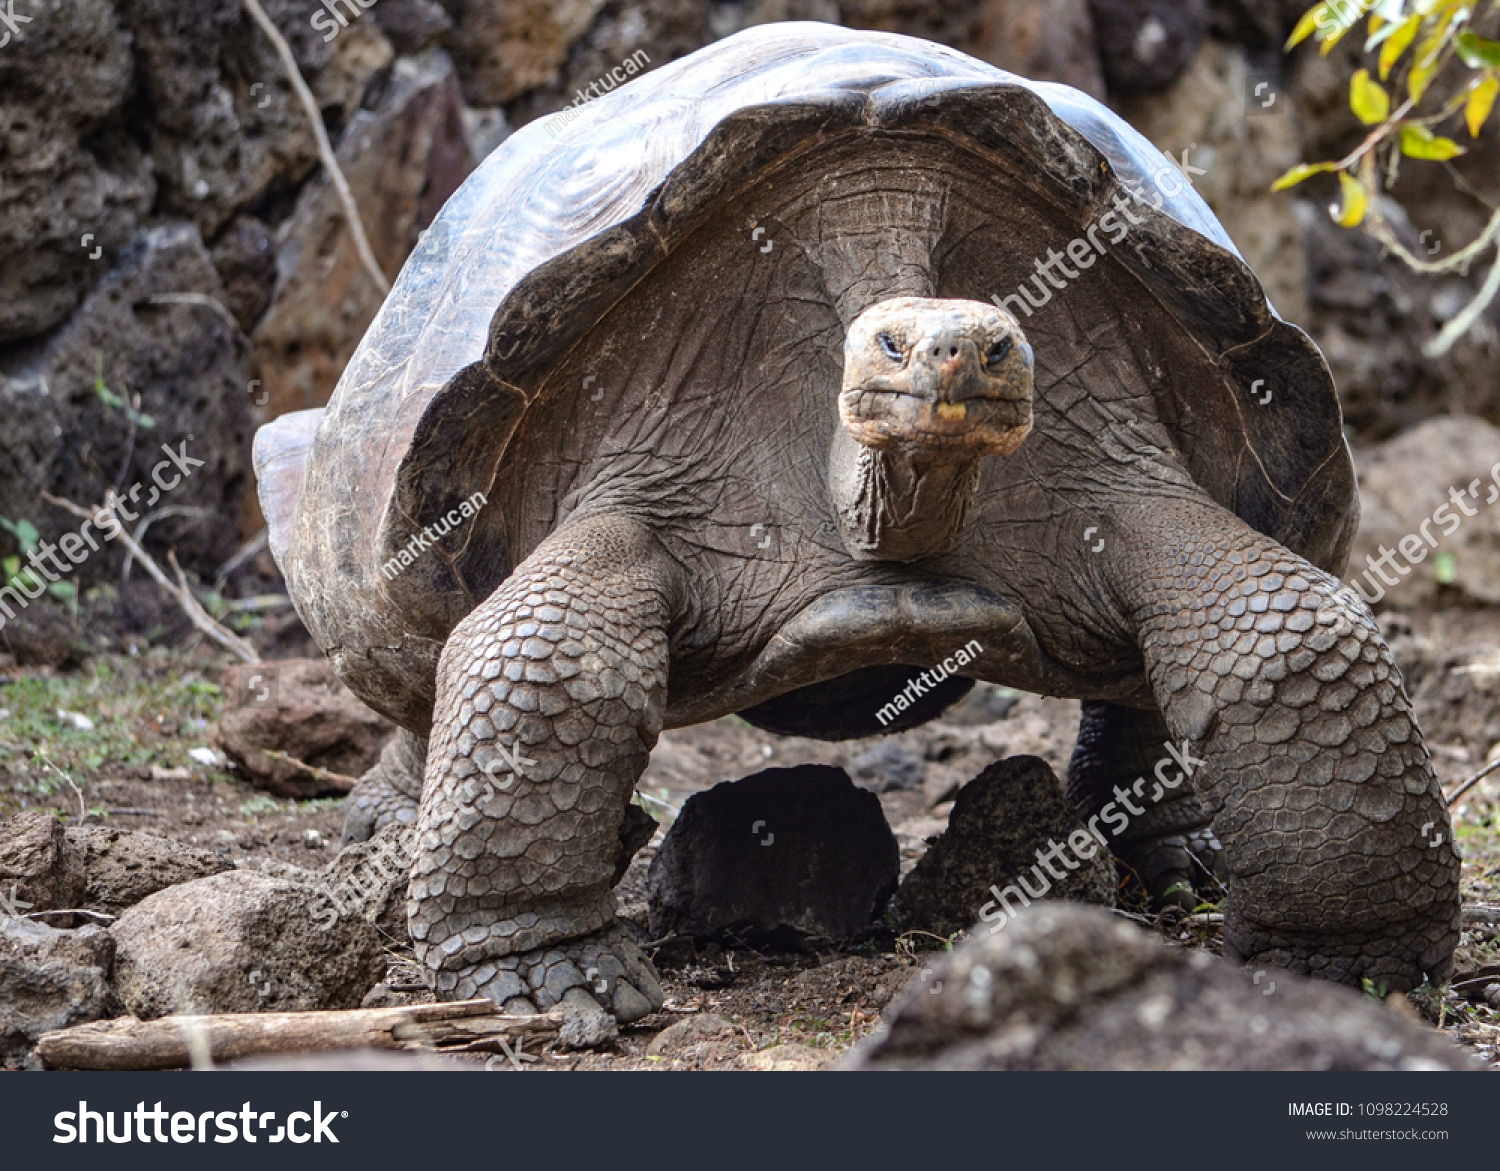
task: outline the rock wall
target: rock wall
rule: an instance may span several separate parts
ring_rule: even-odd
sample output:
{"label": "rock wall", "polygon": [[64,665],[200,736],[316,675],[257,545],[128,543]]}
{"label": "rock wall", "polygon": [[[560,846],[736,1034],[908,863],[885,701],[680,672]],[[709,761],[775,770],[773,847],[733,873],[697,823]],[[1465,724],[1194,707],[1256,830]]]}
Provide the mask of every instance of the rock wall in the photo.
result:
{"label": "rock wall", "polygon": [[[0,408],[12,425],[0,431],[0,517],[31,520],[51,540],[78,522],[38,499],[39,488],[91,505],[148,478],[164,443],[187,443],[204,467],[157,505],[145,542],[207,576],[260,524],[248,473],[249,438],[258,422],[326,401],[382,298],[360,264],[309,128],[273,47],[238,0],[16,0],[32,20],[0,55]],[[1459,410],[1500,421],[1493,316],[1440,363],[1422,357],[1419,344],[1462,305],[1480,278],[1417,279],[1365,238],[1336,228],[1325,213],[1332,187],[1315,180],[1291,193],[1270,194],[1269,182],[1295,160],[1345,151],[1357,130],[1344,99],[1358,36],[1325,59],[1306,49],[1287,59],[1279,50],[1303,0],[545,0],[368,0],[262,0],[313,91],[382,269],[391,278],[445,199],[510,128],[556,111],[616,65],[641,52],[653,68],[753,24],[798,18],[930,37],[1025,75],[1068,83],[1108,101],[1173,158],[1221,217],[1283,314],[1307,327],[1328,355],[1355,435],[1379,439],[1432,414]],[[1413,246],[1459,247],[1484,222],[1484,206],[1431,166],[1404,175],[1400,195],[1424,220],[1409,225]],[[1500,198],[1493,133],[1459,165],[1465,182],[1485,198]],[[112,574],[120,553],[108,548],[77,569],[83,582]],[[0,532],[0,558],[17,550]]]}

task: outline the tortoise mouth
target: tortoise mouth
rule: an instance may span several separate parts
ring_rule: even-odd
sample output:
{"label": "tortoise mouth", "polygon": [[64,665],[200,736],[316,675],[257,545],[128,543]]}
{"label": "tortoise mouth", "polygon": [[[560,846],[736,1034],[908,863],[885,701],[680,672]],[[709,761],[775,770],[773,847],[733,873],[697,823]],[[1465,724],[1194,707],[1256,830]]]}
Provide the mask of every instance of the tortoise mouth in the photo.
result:
{"label": "tortoise mouth", "polygon": [[1032,404],[1030,390],[1000,394],[974,393],[938,401],[900,388],[857,386],[844,389],[838,397],[841,424],[862,445],[879,450],[897,449],[1005,455],[1015,451],[1032,428]]}

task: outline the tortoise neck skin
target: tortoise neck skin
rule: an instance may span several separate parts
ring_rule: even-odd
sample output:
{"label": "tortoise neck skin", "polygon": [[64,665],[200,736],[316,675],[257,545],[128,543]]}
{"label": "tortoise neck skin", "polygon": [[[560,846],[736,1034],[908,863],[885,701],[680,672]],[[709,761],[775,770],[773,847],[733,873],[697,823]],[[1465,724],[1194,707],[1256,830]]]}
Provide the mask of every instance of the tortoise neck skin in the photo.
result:
{"label": "tortoise neck skin", "polygon": [[855,317],[846,337],[844,382],[838,397],[839,421],[829,453],[830,500],[846,552],[857,561],[909,561],[943,553],[954,546],[976,491],[983,458],[1013,452],[1031,429],[1032,354],[1013,316],[979,302],[900,296],[882,301]]}

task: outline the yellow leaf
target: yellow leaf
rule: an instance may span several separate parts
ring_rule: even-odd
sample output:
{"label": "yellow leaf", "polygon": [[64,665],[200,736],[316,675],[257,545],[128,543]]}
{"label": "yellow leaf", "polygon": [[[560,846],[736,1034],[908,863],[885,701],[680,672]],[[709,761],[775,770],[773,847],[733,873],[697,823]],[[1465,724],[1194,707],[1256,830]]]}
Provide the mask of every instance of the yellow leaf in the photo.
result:
{"label": "yellow leaf", "polygon": [[1271,190],[1278,191],[1289,188],[1303,181],[1314,174],[1333,170],[1333,163],[1321,163],[1319,164],[1298,164],[1279,177],[1273,184]]}
{"label": "yellow leaf", "polygon": [[1465,108],[1465,118],[1471,137],[1477,137],[1491,111],[1497,95],[1500,91],[1500,79],[1492,75],[1483,79],[1469,94]]}
{"label": "yellow leaf", "polygon": [[1370,77],[1368,70],[1361,68],[1351,78],[1350,103],[1351,109],[1364,125],[1372,125],[1382,122],[1387,118],[1390,108],[1389,96],[1381,85]]}
{"label": "yellow leaf", "polygon": [[1379,59],[1379,75],[1382,81],[1386,79],[1391,69],[1410,45],[1420,27],[1422,18],[1418,15],[1406,19],[1382,44]]}
{"label": "yellow leaf", "polygon": [[1339,176],[1342,199],[1342,208],[1336,204],[1329,206],[1330,214],[1340,226],[1350,228],[1358,226],[1363,220],[1368,202],[1367,192],[1359,182],[1346,172],[1341,172]]}
{"label": "yellow leaf", "polygon": [[1424,126],[1416,125],[1409,125],[1401,127],[1400,136],[1400,145],[1403,155],[1417,159],[1443,161],[1464,153],[1464,149],[1447,137],[1436,136]]}
{"label": "yellow leaf", "polygon": [[1329,3],[1319,3],[1309,10],[1301,17],[1285,45],[1283,50],[1288,51],[1304,40],[1317,28],[1321,29],[1322,25],[1319,18],[1329,10]]}

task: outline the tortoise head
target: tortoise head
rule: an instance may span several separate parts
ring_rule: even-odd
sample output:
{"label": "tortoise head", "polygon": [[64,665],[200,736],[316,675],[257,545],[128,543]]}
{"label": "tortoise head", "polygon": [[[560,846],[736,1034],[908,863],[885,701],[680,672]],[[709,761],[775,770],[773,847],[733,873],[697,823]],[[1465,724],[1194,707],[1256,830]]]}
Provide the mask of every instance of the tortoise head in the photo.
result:
{"label": "tortoise head", "polygon": [[911,560],[952,548],[977,486],[980,461],[986,456],[1010,454],[1031,431],[1033,354],[1015,318],[1003,309],[976,301],[899,297],[880,301],[857,315],[847,330],[843,382],[838,398],[839,422],[830,456],[830,492],[845,549],[857,560]]}
{"label": "tortoise head", "polygon": [[839,410],[841,424],[858,443],[877,450],[895,449],[916,457],[968,459],[984,455],[1006,455],[1015,450],[1031,430],[1033,355],[1015,318],[1003,309],[973,301],[901,297],[881,301],[861,312],[848,329]]}

